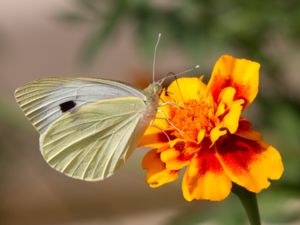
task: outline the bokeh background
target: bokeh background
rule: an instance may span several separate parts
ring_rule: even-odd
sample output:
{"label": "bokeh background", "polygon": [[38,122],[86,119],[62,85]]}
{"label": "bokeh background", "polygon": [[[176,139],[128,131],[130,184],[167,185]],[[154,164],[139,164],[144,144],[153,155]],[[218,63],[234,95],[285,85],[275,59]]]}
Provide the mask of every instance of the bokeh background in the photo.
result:
{"label": "bokeh background", "polygon": [[285,166],[285,172],[281,180],[273,182],[272,186],[258,195],[258,200],[262,216],[263,224],[300,224],[300,76],[299,72],[300,56],[300,2],[296,0],[258,0],[246,1],[226,0],[222,1],[208,0],[188,0],[184,1],[164,0],[147,1],[143,0],[52,0],[45,1],[33,0],[22,1],[10,0],[0,0],[0,215],[0,225],[52,225],[139,224],[148,225],[247,224],[246,216],[237,198],[233,195],[222,202],[195,201],[191,203],[185,202],[182,196],[179,182],[167,185],[158,189],[150,189],[145,182],[145,174],[140,165],[145,150],[138,150],[123,169],[110,178],[101,182],[89,183],[70,179],[52,170],[44,161],[39,152],[37,134],[18,108],[13,97],[14,90],[25,83],[40,78],[50,76],[94,76],[125,81],[142,88],[151,82],[152,55],[158,32],[163,33],[157,56],[157,78],[164,76],[169,72],[179,72],[195,64],[200,64],[201,69],[188,75],[204,74],[207,81],[214,63],[219,56],[225,53],[258,61],[262,64],[259,96],[245,116],[252,120],[255,128],[261,130],[267,142],[276,146],[281,152]]}

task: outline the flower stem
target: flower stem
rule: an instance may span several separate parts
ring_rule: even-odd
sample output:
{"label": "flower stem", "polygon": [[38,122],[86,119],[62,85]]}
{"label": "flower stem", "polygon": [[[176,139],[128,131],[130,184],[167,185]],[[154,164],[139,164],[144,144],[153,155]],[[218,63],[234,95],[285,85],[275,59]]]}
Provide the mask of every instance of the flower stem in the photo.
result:
{"label": "flower stem", "polygon": [[242,187],[237,185],[234,185],[232,190],[239,198],[247,214],[249,221],[251,225],[261,225],[260,217],[259,212],[256,196],[256,194],[252,192],[250,192]]}

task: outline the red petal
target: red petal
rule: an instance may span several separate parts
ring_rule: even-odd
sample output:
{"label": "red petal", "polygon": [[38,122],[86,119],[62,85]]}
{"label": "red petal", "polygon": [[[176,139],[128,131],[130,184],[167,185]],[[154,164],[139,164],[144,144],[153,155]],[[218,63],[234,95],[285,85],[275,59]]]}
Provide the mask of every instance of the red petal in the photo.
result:
{"label": "red petal", "polygon": [[235,95],[234,100],[239,99],[245,99],[245,106],[252,102],[256,96],[258,91],[258,87],[259,71],[260,65],[257,63],[249,60],[243,59],[238,59],[228,55],[224,55],[218,59],[214,67],[211,78],[208,84],[208,90],[212,93],[213,97],[216,102],[218,101],[219,95],[224,88],[229,87],[233,87],[236,91]]}
{"label": "red petal", "polygon": [[245,138],[235,135],[231,135],[216,143],[217,155],[225,171],[232,181],[244,187],[250,191],[259,192],[263,189],[268,187],[271,183],[267,179],[279,179],[283,171],[283,167],[280,155],[276,149],[263,143],[258,141]]}
{"label": "red petal", "polygon": [[196,158],[193,158],[185,173],[183,180],[182,185],[183,194],[186,200],[190,201],[194,199],[202,199],[211,200],[215,201],[222,200],[228,196],[231,190],[231,185],[232,185],[230,180],[224,171],[219,161],[216,157],[212,149],[207,149],[205,154],[202,152],[200,157]]}

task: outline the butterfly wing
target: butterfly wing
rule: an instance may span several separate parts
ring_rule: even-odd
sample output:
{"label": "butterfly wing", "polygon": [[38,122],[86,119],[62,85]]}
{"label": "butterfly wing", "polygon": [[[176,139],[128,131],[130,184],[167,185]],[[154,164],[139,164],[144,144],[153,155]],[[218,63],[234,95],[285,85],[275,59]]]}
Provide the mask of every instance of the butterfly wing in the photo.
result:
{"label": "butterfly wing", "polygon": [[101,100],[122,97],[129,97],[131,96],[141,98],[146,98],[144,94],[138,90],[122,83],[113,81],[94,78],[86,78],[71,77],[67,78],[47,78],[31,82],[17,89],[15,95],[16,100],[27,117],[32,123],[37,130],[41,133],[45,132],[49,125],[55,121],[67,111],[75,109],[85,104]]}
{"label": "butterfly wing", "polygon": [[151,118],[149,116],[146,109],[147,106],[141,98],[131,97],[127,98],[119,98],[101,101],[84,105],[76,110],[66,113],[53,123],[49,127],[45,133],[41,135],[40,140],[41,151],[44,158],[51,167],[71,177],[84,180],[92,181],[101,180],[112,175],[117,168],[122,165],[130,153],[136,145],[138,140],[144,132]]}

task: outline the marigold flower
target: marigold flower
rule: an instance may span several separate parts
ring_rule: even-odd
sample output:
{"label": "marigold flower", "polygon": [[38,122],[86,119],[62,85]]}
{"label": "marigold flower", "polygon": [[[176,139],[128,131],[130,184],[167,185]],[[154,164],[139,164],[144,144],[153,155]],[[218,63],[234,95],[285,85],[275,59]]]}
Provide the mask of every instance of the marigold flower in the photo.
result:
{"label": "marigold flower", "polygon": [[189,201],[194,199],[223,200],[231,193],[232,181],[252,192],[259,192],[270,185],[269,179],[279,179],[284,171],[280,155],[274,147],[263,142],[261,135],[251,128],[250,122],[245,119],[241,118],[241,114],[256,97],[258,90],[259,71],[260,65],[255,62],[244,59],[238,59],[224,54],[217,62],[214,67],[211,78],[207,85],[202,81],[202,77],[186,77],[175,80],[161,95],[162,103],[165,102],[158,112],[153,126],[148,127],[140,145],[154,148],[145,155],[142,164],[143,168],[147,170],[147,183],[154,188],[176,180],[180,171],[185,168],[182,183],[182,189],[184,198]]}

